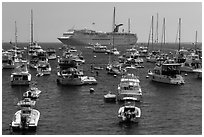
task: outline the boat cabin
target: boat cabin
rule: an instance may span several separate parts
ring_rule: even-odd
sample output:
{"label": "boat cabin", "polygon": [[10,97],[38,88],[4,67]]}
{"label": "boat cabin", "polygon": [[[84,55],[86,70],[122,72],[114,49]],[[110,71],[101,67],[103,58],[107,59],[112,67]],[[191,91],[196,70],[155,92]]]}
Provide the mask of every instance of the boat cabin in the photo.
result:
{"label": "boat cabin", "polygon": [[162,66],[156,66],[154,69],[154,73],[160,75],[175,76],[180,74],[180,69],[181,65],[179,64],[162,64]]}

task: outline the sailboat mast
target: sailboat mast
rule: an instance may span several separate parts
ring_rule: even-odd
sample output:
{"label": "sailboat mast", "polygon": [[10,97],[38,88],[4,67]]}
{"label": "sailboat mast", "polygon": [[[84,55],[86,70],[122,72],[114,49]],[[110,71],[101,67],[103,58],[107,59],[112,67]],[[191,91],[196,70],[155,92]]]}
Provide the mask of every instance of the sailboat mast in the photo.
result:
{"label": "sailboat mast", "polygon": [[195,51],[197,48],[197,31],[196,29],[196,33],[195,42]]}
{"label": "sailboat mast", "polygon": [[128,33],[130,33],[130,17],[128,20]]}
{"label": "sailboat mast", "polygon": [[181,35],[181,18],[179,18],[179,39],[178,37],[179,41],[179,49],[180,51],[180,47]]}
{"label": "sailboat mast", "polygon": [[158,17],[159,19],[158,14],[157,12],[157,18],[156,31],[156,43],[158,43]]}
{"label": "sailboat mast", "polygon": [[17,29],[16,20],[15,23],[15,49],[17,46]]}
{"label": "sailboat mast", "polygon": [[33,10],[31,8],[31,46],[33,43]]}
{"label": "sailboat mast", "polygon": [[161,51],[162,49],[162,44],[165,44],[165,18],[163,18],[163,21],[162,32],[161,45]]}
{"label": "sailboat mast", "polygon": [[151,25],[152,29],[152,34],[151,32],[152,40],[152,51],[153,49],[153,41],[154,43],[153,36],[153,30],[154,32],[153,27],[153,15],[152,17],[152,27]]}
{"label": "sailboat mast", "polygon": [[114,6],[113,19],[113,28],[112,26],[113,32],[112,30],[113,34],[113,49],[114,47],[114,40],[115,30],[114,32],[115,26],[115,8]]}

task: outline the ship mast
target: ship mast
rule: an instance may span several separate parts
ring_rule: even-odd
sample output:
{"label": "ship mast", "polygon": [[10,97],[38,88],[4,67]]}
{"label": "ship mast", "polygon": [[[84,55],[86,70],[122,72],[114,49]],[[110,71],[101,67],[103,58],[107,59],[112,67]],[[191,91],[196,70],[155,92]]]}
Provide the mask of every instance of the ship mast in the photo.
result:
{"label": "ship mast", "polygon": [[[130,35],[130,17],[128,20],[128,32]],[[130,38],[128,36],[128,44],[130,44]]]}
{"label": "ship mast", "polygon": [[33,10],[31,8],[31,46],[33,43]]}
{"label": "ship mast", "polygon": [[157,12],[157,18],[156,31],[156,43],[158,43],[158,17],[159,19],[158,14]]}
{"label": "ship mast", "polygon": [[163,23],[162,32],[161,45],[161,51],[162,49],[162,41],[164,45],[165,43],[165,18],[163,18]]}
{"label": "ship mast", "polygon": [[113,19],[113,25],[112,29],[113,35],[113,49],[114,47],[114,39],[115,31],[114,30],[116,25],[115,24],[115,8],[114,6]]}
{"label": "ship mast", "polygon": [[15,23],[15,49],[17,46],[17,29],[16,20]]}
{"label": "ship mast", "polygon": [[152,17],[152,23],[151,27],[152,25],[151,29],[152,33],[151,32],[152,40],[152,51],[153,49],[153,41],[154,43],[153,36],[153,15]]}
{"label": "ship mast", "polygon": [[[149,51],[149,46],[151,37],[151,33],[152,35],[152,40],[153,38],[153,33],[150,32],[154,32],[152,31],[153,29],[153,15],[152,17],[152,21],[151,22],[149,34],[148,39],[148,49]],[[152,46],[153,44],[153,39],[152,41]]]}
{"label": "ship mast", "polygon": [[195,43],[195,51],[197,48],[197,30],[196,30]]}
{"label": "ship mast", "polygon": [[181,35],[181,18],[179,18],[179,38],[178,36],[179,44],[179,49],[180,51],[180,47]]}

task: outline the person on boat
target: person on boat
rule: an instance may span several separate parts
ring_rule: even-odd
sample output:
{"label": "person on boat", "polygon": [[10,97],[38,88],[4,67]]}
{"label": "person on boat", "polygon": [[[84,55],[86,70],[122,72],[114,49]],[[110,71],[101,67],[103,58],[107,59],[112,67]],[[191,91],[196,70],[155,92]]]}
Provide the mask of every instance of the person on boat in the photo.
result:
{"label": "person on boat", "polygon": [[28,91],[28,98],[31,98],[32,96],[32,95],[31,91]]}

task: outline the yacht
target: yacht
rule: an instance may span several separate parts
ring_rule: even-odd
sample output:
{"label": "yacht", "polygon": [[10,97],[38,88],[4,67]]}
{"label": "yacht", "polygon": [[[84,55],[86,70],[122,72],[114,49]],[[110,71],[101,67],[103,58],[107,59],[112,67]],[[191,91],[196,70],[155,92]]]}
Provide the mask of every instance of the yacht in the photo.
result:
{"label": "yacht", "polygon": [[17,66],[11,74],[11,84],[12,86],[17,85],[29,85],[31,81],[31,75],[28,71],[27,66],[27,61],[21,60],[17,61],[19,62],[15,62],[16,66]]}
{"label": "yacht", "polygon": [[165,63],[164,61],[164,63],[160,65],[156,65],[156,66],[153,71],[153,73],[150,69],[148,73],[148,74],[151,80],[154,81],[164,83],[178,85],[185,84],[184,79],[181,75],[180,70],[181,64],[177,63]]}
{"label": "yacht", "polygon": [[57,76],[58,74],[57,83],[59,83],[63,85],[72,85],[76,86],[79,85],[83,85],[84,83],[83,79],[81,78],[81,74],[79,70],[76,68],[69,68],[65,70],[58,71]]}
{"label": "yacht", "polygon": [[192,72],[190,73],[194,72],[195,69],[202,69],[202,62],[199,58],[199,55],[194,53],[190,53],[192,54],[186,56],[186,59],[184,63],[181,63],[181,71],[186,72]]}
{"label": "yacht", "polygon": [[50,75],[51,73],[51,67],[49,63],[50,62],[39,61],[37,67],[37,71],[38,75],[42,76],[43,75]]}
{"label": "yacht", "polygon": [[124,100],[124,97],[135,97],[133,98],[137,99],[137,101],[141,101],[142,97],[142,92],[139,82],[140,84],[140,81],[137,76],[136,76],[133,74],[129,74],[122,76],[120,83],[118,86],[118,89],[117,100],[122,101]]}
{"label": "yacht", "polygon": [[21,109],[16,112],[13,117],[13,119],[11,123],[11,127],[13,131],[22,130],[36,130],[38,125],[38,123],[40,116],[40,112],[38,110],[31,108],[31,105],[26,105],[28,106],[21,106]]}
{"label": "yacht", "polygon": [[96,43],[93,48],[93,52],[98,53],[106,53],[107,51],[107,46],[102,46],[101,44],[97,43]]}
{"label": "yacht", "polygon": [[11,69],[15,68],[14,60],[13,59],[12,54],[11,54],[8,52],[3,52],[2,55],[2,69]]}
{"label": "yacht", "polygon": [[56,54],[56,50],[55,49],[51,49],[51,48],[46,51],[47,52],[47,56],[48,60],[53,60],[57,58]]}
{"label": "yacht", "polygon": [[138,100],[133,97],[125,97],[124,99],[125,101],[124,106],[120,107],[118,111],[118,118],[119,118],[121,122],[134,122],[138,123],[141,116],[141,109],[138,107],[136,107],[135,101]]}
{"label": "yacht", "polygon": [[24,96],[22,97],[26,98],[35,99],[39,98],[39,96],[41,92],[41,90],[40,90],[36,87],[32,87],[22,95]]}

